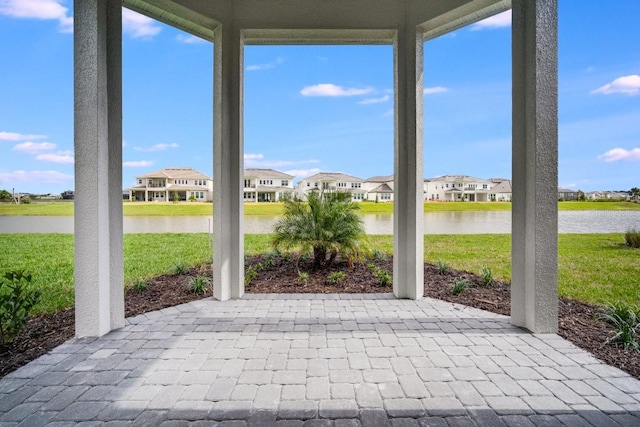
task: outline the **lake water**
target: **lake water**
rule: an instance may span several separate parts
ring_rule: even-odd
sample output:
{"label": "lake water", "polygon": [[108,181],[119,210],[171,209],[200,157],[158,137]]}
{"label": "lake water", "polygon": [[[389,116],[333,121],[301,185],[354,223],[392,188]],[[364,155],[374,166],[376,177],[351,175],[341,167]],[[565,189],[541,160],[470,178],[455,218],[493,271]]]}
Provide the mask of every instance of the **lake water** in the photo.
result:
{"label": "lake water", "polygon": [[[502,234],[511,232],[511,211],[466,211],[464,212],[429,212],[424,214],[424,234],[478,234],[483,233]],[[601,233],[624,232],[631,228],[640,229],[640,211],[559,211],[558,229],[560,233]],[[212,218],[204,216],[177,216],[165,217],[154,216],[150,217],[124,217],[124,233],[195,233],[210,232],[212,228]],[[37,216],[0,216],[0,234],[13,233],[73,233],[73,217]],[[367,214],[362,216],[368,234],[393,234],[393,214]],[[278,217],[244,216],[244,233],[253,234],[269,233]]]}

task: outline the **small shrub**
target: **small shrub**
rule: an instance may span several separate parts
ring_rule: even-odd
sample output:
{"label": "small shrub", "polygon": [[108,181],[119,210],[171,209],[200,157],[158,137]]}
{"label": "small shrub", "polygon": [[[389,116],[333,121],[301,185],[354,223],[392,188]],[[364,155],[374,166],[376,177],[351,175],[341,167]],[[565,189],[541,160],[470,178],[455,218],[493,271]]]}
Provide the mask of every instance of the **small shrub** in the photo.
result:
{"label": "small shrub", "polygon": [[172,271],[174,275],[182,275],[186,274],[187,266],[185,262],[179,260],[174,263],[172,267]]}
{"label": "small shrub", "polygon": [[624,237],[627,245],[634,248],[640,248],[640,231],[639,231],[635,229],[630,229],[625,233]]}
{"label": "small shrub", "polygon": [[148,287],[148,283],[144,279],[138,278],[134,280],[133,286],[134,290],[139,291],[143,291],[147,289]]}
{"label": "small shrub", "polygon": [[329,274],[326,280],[327,284],[337,284],[343,281],[346,276],[345,272],[340,271],[339,271]]}
{"label": "small shrub", "polygon": [[245,272],[244,279],[244,281],[245,285],[249,285],[251,282],[257,278],[259,273],[262,269],[262,264],[258,263],[247,268]]}
{"label": "small shrub", "polygon": [[449,270],[449,266],[442,260],[440,259],[436,261],[436,266],[439,274],[442,275],[446,274]]}
{"label": "small shrub", "polygon": [[482,271],[482,275],[481,273],[483,283],[486,285],[490,285],[492,284],[494,279],[493,278],[491,269],[487,266],[483,266]]}
{"label": "small shrub", "polygon": [[306,284],[309,278],[309,274],[306,272],[299,272],[298,275],[298,279],[302,282]]}
{"label": "small shrub", "polygon": [[374,260],[382,262],[387,261],[388,257],[386,254],[376,249],[375,249],[371,252],[371,256]]}
{"label": "small shrub", "polygon": [[377,284],[380,286],[387,286],[391,284],[392,284],[392,275],[387,271],[383,269],[379,269],[376,274],[377,278]]}
{"label": "small shrub", "polygon": [[451,290],[452,294],[457,295],[461,293],[467,289],[468,285],[468,280],[464,278],[460,279],[458,279],[453,282]]}
{"label": "small shrub", "polygon": [[606,312],[602,315],[602,319],[614,326],[615,332],[608,342],[622,347],[627,350],[640,351],[640,343],[638,340],[638,335],[640,332],[640,310],[636,307],[624,302],[619,301],[615,303],[610,303],[606,305]]}
{"label": "small shrub", "polygon": [[29,318],[31,310],[40,299],[40,293],[32,290],[28,288],[32,280],[32,274],[27,274],[23,271],[12,271],[4,274],[0,279],[0,343],[4,344],[12,342],[22,330]]}
{"label": "small shrub", "polygon": [[190,291],[196,294],[205,294],[207,291],[207,289],[210,285],[210,281],[207,277],[203,276],[198,276],[191,279],[189,286]]}

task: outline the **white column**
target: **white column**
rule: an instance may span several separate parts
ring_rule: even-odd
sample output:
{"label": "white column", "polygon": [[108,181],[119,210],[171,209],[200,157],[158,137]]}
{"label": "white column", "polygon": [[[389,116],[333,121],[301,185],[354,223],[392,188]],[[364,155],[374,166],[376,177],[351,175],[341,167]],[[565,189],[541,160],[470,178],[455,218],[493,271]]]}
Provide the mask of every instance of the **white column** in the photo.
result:
{"label": "white column", "polygon": [[524,327],[536,333],[557,333],[558,304],[557,289],[557,262],[558,258],[557,219],[558,146],[557,141],[557,0],[513,0],[512,6],[513,112],[512,170],[513,175],[511,321],[515,325]]}
{"label": "white column", "polygon": [[395,102],[395,125],[394,160],[396,200],[394,204],[394,257],[393,292],[397,298],[421,299],[424,293],[424,278],[423,195],[423,41],[415,28],[409,25],[399,31],[394,48]]}
{"label": "white column", "polygon": [[244,252],[243,229],[243,134],[242,130],[243,100],[243,73],[242,42],[239,30],[230,23],[219,26],[216,30],[214,46],[214,207],[213,226],[214,244],[213,267],[214,299],[223,300],[241,297],[244,293]]}
{"label": "white column", "polygon": [[121,20],[122,8],[121,1],[79,0],[74,3],[74,90],[75,208],[74,227],[75,235],[75,330],[78,337],[99,336],[124,325],[123,233],[122,218],[122,106]]}

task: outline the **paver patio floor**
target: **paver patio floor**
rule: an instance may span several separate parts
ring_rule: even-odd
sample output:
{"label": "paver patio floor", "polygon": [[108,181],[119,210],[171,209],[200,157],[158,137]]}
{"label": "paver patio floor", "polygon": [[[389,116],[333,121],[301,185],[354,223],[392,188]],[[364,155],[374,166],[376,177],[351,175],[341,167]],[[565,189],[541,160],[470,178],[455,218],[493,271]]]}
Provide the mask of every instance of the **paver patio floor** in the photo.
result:
{"label": "paver patio floor", "polygon": [[510,325],[508,317],[430,299],[415,301],[394,299],[392,295],[268,295],[248,295],[233,301],[202,300],[127,319],[127,326],[97,339],[74,339],[0,380],[0,426],[75,425],[296,425],[375,426],[393,425],[580,426],[640,425],[640,381],[604,363],[556,335],[534,335]]}

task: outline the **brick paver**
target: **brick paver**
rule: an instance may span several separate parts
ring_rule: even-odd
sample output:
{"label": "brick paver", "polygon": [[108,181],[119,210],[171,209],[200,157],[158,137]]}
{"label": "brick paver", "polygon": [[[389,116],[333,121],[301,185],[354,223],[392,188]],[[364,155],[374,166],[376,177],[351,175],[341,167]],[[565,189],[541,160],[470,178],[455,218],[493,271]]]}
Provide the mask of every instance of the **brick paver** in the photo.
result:
{"label": "brick paver", "polygon": [[391,295],[268,295],[249,295],[234,301],[203,300],[129,318],[125,327],[97,339],[73,339],[0,380],[0,425],[184,425],[303,425],[334,426],[491,425],[517,426],[606,425],[640,425],[640,382],[555,335],[534,335],[510,325],[508,317],[429,299],[415,301],[394,299]]}

